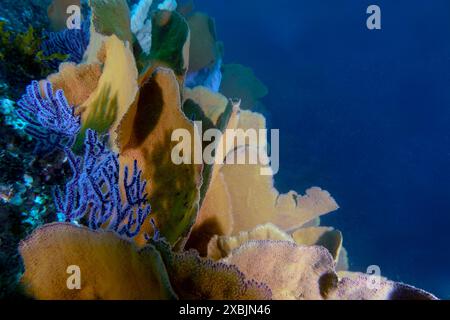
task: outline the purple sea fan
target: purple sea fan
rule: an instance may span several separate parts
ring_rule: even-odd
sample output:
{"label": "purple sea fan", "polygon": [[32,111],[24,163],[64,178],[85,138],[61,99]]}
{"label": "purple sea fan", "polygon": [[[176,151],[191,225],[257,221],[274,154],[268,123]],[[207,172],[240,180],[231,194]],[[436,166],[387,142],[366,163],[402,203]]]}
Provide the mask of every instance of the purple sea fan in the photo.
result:
{"label": "purple sea fan", "polygon": [[133,170],[130,176],[129,168],[125,166],[122,184],[126,200],[122,200],[120,172],[120,166],[118,155],[109,150],[104,139],[99,138],[95,131],[88,129],[85,141],[85,153],[83,158],[75,156],[69,148],[66,151],[73,173],[72,179],[66,185],[64,194],[59,188],[55,189],[54,196],[57,209],[65,218],[66,222],[78,222],[87,216],[87,223],[92,230],[103,228],[114,231],[129,238],[137,236],[151,211],[145,192],[146,182],[142,182],[142,171],[138,169],[137,161],[134,161]]}
{"label": "purple sea fan", "polygon": [[[42,44],[42,49],[45,56],[50,56],[54,54],[61,54],[68,55],[67,61],[76,63],[80,63],[89,44],[90,38],[90,18],[83,21],[80,29],[68,29],[58,32],[45,32],[44,35],[46,39]],[[56,69],[61,61],[52,60],[49,65]]]}
{"label": "purple sea fan", "polygon": [[27,87],[26,92],[18,103],[18,110],[16,111],[19,117],[27,123],[25,130],[32,136],[38,140],[35,150],[39,153],[47,154],[57,149],[63,150],[67,147],[72,146],[81,127],[80,117],[75,115],[74,111],[74,107],[69,105],[62,90],[57,90],[54,95],[52,86],[50,82],[45,81],[43,85],[44,96],[41,92],[39,82],[34,81]]}

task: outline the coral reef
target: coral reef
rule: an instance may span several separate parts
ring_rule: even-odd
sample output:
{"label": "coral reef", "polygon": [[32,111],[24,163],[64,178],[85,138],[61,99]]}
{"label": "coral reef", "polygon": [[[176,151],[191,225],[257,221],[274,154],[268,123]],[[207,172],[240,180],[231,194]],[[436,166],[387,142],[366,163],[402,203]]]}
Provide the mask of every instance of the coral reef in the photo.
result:
{"label": "coral reef", "polygon": [[0,101],[0,134],[2,138],[0,142],[0,163],[2,168],[0,175],[0,241],[1,245],[0,264],[0,299],[16,294],[15,288],[21,273],[20,257],[17,251],[18,242],[36,228],[50,222],[55,221],[56,215],[51,189],[53,185],[63,184],[66,170],[63,161],[63,157],[57,153],[47,157],[37,157],[34,152],[35,140],[25,133],[23,121],[18,117],[15,111],[18,106],[12,101],[2,97]]}
{"label": "coral reef", "polygon": [[133,239],[139,233],[143,223],[149,215],[151,210],[147,200],[147,196],[144,192],[147,182],[141,182],[142,171],[138,169],[136,160],[134,163],[132,176],[129,181],[129,168],[125,167],[123,175],[123,186],[126,196],[126,202],[122,202],[120,178],[121,171],[118,156],[108,149],[106,143],[99,138],[97,132],[88,129],[85,141],[85,154],[83,158],[78,157],[68,150],[66,152],[73,174],[72,179],[67,183],[64,194],[59,188],[55,188],[55,200],[58,213],[63,215],[66,222],[77,222],[88,214],[88,225],[93,231],[102,228],[113,231]]}
{"label": "coral reef", "polygon": [[[119,237],[113,232],[100,231],[96,232],[84,227],[78,227],[71,224],[61,223],[59,224],[51,224],[37,230],[19,247],[26,266],[22,280],[31,295],[37,299],[162,299],[172,299],[176,296],[169,283],[168,275],[160,254],[153,246],[149,245],[139,250],[134,244]],[[86,285],[85,290],[70,290],[64,289],[66,282],[66,268],[75,262],[83,270],[91,270],[83,280]],[[53,285],[58,282],[63,283],[63,286]],[[49,282],[50,277],[53,281]]]}
{"label": "coral reef", "polygon": [[[89,43],[90,33],[90,20],[86,19],[82,24],[80,29],[68,29],[58,32],[45,32],[43,36],[47,39],[42,43],[43,55],[50,56],[54,54],[66,55],[68,57],[63,61],[67,61],[76,63],[80,63],[87,48]],[[62,61],[59,61],[52,60],[51,65],[55,70]]]}
{"label": "coral reef", "polygon": [[5,21],[0,21],[0,81],[6,85],[0,87],[0,95],[9,94],[12,98],[17,98],[21,93],[25,87],[31,80],[47,76],[52,70],[48,65],[54,60],[64,60],[65,56],[58,53],[54,53],[48,56],[42,51],[42,40],[39,34],[40,32],[36,30],[31,26],[26,31],[22,32],[10,29]]}
{"label": "coral reef", "polygon": [[[0,257],[10,272],[6,277],[10,289],[18,279],[25,296],[36,299],[257,299],[327,300],[342,299],[435,299],[433,295],[416,288],[377,277],[381,286],[377,288],[368,285],[373,277],[349,271],[342,233],[330,227],[320,226],[320,217],[338,209],[335,199],[325,190],[314,186],[301,195],[294,191],[282,194],[275,188],[273,175],[260,175],[270,148],[267,138],[258,137],[259,150],[242,141],[232,146],[227,132],[233,130],[266,129],[266,117],[254,111],[267,90],[248,68],[238,65],[223,65],[223,46],[217,41],[213,20],[204,14],[194,13],[173,1],[139,1],[131,10],[126,0],[91,0],[89,46],[77,45],[70,62],[61,64],[58,72],[33,74],[35,80],[28,86],[21,100],[14,107],[23,123],[19,125],[14,113],[3,111],[2,119],[21,142],[2,147],[1,157],[11,163],[15,147],[29,150],[27,156],[37,162],[52,153],[65,160],[59,161],[61,172],[46,172],[50,182],[43,182],[26,173],[26,164],[21,161],[13,177],[1,177],[1,200],[9,205],[0,215],[0,220],[9,224],[2,233],[8,240],[8,257],[13,256],[16,267],[9,266],[6,257]],[[221,134],[216,142],[215,163],[189,163],[175,164],[171,157],[173,149],[189,150],[182,156],[196,158],[198,149],[193,141],[173,141],[174,130],[182,130],[192,137],[199,136],[198,122],[205,129],[217,129]],[[39,205],[48,201],[29,196],[29,190],[15,190],[16,174],[23,176],[24,184],[52,186],[54,204],[45,206],[50,213],[41,213]],[[83,271],[83,284],[80,290],[69,290],[66,285],[68,267],[75,265]],[[17,195],[33,198],[38,211],[29,208],[23,217],[10,204]],[[255,164],[235,165],[227,160],[251,158],[262,153],[264,158]],[[17,244],[19,236],[22,240],[18,247],[23,264],[23,273],[18,266]],[[67,45],[75,36],[61,34]],[[24,223],[35,224],[31,229],[23,229]],[[37,146],[37,154],[30,151],[33,144]],[[13,238],[14,228],[22,228]]]}
{"label": "coral reef", "polygon": [[80,7],[86,1],[82,0],[51,0],[47,8],[47,14],[49,18],[50,22],[50,26],[53,31],[60,31],[66,29],[67,25],[67,20],[70,15],[67,11],[70,6],[76,6]]}
{"label": "coral reef", "polygon": [[69,106],[62,90],[58,90],[54,95],[52,86],[50,82],[44,82],[42,90],[45,92],[45,96],[41,93],[41,89],[37,81],[33,81],[27,88],[27,92],[18,103],[18,108],[17,113],[26,124],[25,129],[27,133],[37,139],[37,143],[35,151],[38,153],[47,154],[54,151],[55,149],[64,150],[71,147],[75,141],[75,138],[80,129],[80,117],[75,115],[73,107]]}
{"label": "coral reef", "polygon": [[29,0],[25,1],[7,0],[3,0],[0,9],[0,19],[10,24],[14,24],[14,29],[18,32],[26,32],[30,25],[37,29],[43,29],[50,23],[47,13],[47,8],[50,4],[52,0]]}

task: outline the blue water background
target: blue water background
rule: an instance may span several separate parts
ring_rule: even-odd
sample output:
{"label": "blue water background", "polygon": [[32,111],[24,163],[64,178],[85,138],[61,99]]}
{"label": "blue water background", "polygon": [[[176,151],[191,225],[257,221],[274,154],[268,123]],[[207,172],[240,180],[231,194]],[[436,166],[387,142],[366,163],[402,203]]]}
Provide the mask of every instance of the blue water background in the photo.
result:
{"label": "blue water background", "polygon": [[[448,0],[421,1],[417,0],[378,1],[334,0],[228,0],[224,1],[196,0],[197,8],[215,17],[219,38],[225,42],[225,62],[241,63],[252,68],[260,79],[268,86],[270,93],[263,101],[269,110],[270,127],[281,129],[281,169],[276,178],[277,187],[284,192],[294,189],[300,192],[311,186],[320,186],[331,192],[341,206],[340,210],[323,219],[323,224],[334,226],[343,231],[353,271],[365,271],[369,265],[379,265],[384,276],[429,290],[443,298],[450,298],[450,4]],[[382,31],[369,31],[366,27],[366,9],[373,3],[382,8]]]}

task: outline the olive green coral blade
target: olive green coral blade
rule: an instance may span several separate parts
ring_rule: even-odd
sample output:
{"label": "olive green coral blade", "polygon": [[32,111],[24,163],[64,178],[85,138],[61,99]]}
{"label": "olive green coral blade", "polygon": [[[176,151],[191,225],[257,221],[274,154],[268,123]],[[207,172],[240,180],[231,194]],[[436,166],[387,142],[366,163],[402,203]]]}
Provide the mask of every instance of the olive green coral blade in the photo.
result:
{"label": "olive green coral blade", "polygon": [[159,66],[167,67],[172,69],[178,77],[183,77],[188,69],[189,59],[190,32],[186,21],[179,13],[168,11],[157,11],[152,14],[152,45],[150,53],[148,55],[143,52],[136,53],[136,61],[140,73],[146,73],[149,69],[153,69]]}
{"label": "olive green coral blade", "polygon": [[[118,148],[120,152],[120,160],[123,165],[131,166],[136,158],[143,173],[143,178],[148,181],[146,192],[147,191],[152,208],[152,214],[161,233],[173,246],[187,236],[197,216],[202,166],[201,164],[175,164],[172,158],[172,150],[179,146],[178,142],[172,140],[173,133],[177,130],[184,132],[190,137],[195,136],[195,128],[182,112],[181,107],[179,84],[173,71],[165,68],[158,68],[141,86],[137,99],[120,123],[119,130]],[[144,223],[141,235],[135,240],[140,244],[145,243],[145,233],[152,233],[151,223]],[[193,149],[191,143],[187,140],[182,142],[183,146],[190,150],[193,160]]]}
{"label": "olive green coral blade", "polygon": [[123,41],[127,41],[130,45],[132,42],[132,36],[130,24],[130,11],[126,0],[90,0],[89,4],[92,10],[92,20],[96,32],[106,36],[110,36],[114,34]]}

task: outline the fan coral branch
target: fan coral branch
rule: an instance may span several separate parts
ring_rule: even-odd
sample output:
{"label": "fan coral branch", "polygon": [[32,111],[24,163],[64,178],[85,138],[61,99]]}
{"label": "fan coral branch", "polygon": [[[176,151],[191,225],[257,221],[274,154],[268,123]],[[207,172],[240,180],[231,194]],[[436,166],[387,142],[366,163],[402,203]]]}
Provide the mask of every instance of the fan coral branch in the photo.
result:
{"label": "fan coral branch", "polygon": [[[43,53],[48,56],[56,53],[68,55],[67,61],[76,63],[80,63],[89,44],[90,36],[90,19],[85,19],[82,24],[81,29],[69,29],[59,32],[45,32],[44,35],[47,39],[42,44]],[[60,61],[52,60],[49,64],[56,69]]]}
{"label": "fan coral branch", "polygon": [[36,152],[47,154],[55,149],[59,149],[63,150],[67,147],[71,147],[73,144],[81,126],[80,117],[74,114],[74,108],[69,105],[62,90],[58,90],[54,95],[52,86],[50,82],[44,82],[43,89],[45,96],[41,93],[38,81],[33,81],[27,88],[26,92],[18,103],[19,108],[17,111],[18,116],[27,123],[26,130],[29,134],[38,140],[36,147]]}
{"label": "fan coral branch", "polygon": [[114,231],[121,235],[132,238],[139,234],[141,227],[150,213],[151,209],[145,193],[146,183],[142,181],[142,171],[138,169],[137,161],[134,161],[132,173],[127,166],[124,170],[123,188],[127,201],[122,201],[120,183],[120,165],[118,159],[118,155],[109,150],[104,139],[100,139],[95,131],[88,129],[85,141],[85,153],[84,158],[78,157],[69,149],[65,149],[73,172],[72,179],[67,183],[64,194],[59,188],[55,188],[54,196],[57,209],[59,213],[64,215],[67,222],[77,222],[88,214],[88,224],[91,229],[95,230],[103,228]]}

